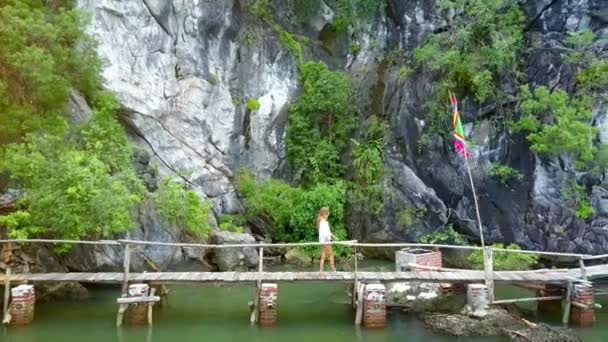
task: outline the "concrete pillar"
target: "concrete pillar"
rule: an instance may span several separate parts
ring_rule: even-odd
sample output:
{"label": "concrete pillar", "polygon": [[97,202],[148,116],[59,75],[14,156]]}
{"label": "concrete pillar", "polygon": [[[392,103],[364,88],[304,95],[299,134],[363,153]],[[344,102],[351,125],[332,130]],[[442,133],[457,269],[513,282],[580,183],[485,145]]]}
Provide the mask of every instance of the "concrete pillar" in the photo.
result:
{"label": "concrete pillar", "polygon": [[580,327],[588,327],[592,326],[595,320],[594,309],[594,294],[593,289],[591,285],[583,284],[577,284],[574,286],[573,301],[574,302],[590,306],[587,308],[582,308],[575,306],[571,306],[571,319],[574,324]]}
{"label": "concrete pillar", "polygon": [[28,325],[32,323],[34,318],[35,304],[35,291],[33,285],[20,285],[11,289],[11,300],[9,308],[9,312],[11,316],[11,325]]}
{"label": "concrete pillar", "polygon": [[[556,299],[558,300],[539,301],[537,305],[538,311],[542,313],[549,314],[558,315],[561,311],[561,299]],[[562,296],[562,288],[558,285],[546,284],[544,290],[537,291],[537,297]]]}
{"label": "concrete pillar", "polygon": [[366,284],[364,289],[363,300],[363,325],[367,328],[378,328],[386,326],[386,289],[384,284]]}
{"label": "concrete pillar", "polygon": [[259,305],[258,312],[259,324],[262,326],[271,326],[276,324],[277,318],[278,294],[278,285],[275,283],[262,283],[259,293]]}
{"label": "concrete pillar", "polygon": [[467,310],[471,316],[484,317],[487,311],[489,304],[488,289],[485,284],[468,284],[467,289]]}
{"label": "concrete pillar", "polygon": [[[130,304],[126,312],[126,319],[129,324],[134,325],[143,325],[147,324],[147,317],[148,307],[147,303],[137,303],[135,304]],[[150,288],[148,284],[130,284],[128,290],[128,297],[144,297],[148,296]]]}

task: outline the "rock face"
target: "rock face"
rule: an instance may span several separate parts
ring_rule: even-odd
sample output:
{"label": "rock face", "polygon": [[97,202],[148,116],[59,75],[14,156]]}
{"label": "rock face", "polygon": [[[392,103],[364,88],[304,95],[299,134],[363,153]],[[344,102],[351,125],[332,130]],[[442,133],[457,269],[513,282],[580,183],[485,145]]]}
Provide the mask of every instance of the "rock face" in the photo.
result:
{"label": "rock face", "polygon": [[[297,61],[281,44],[277,34],[268,24],[251,14],[249,0],[166,0],[78,0],[79,6],[93,15],[89,30],[99,42],[99,52],[106,65],[103,74],[106,86],[117,94],[124,108],[124,120],[130,127],[136,140],[146,147],[160,167],[160,176],[186,170],[192,173],[181,177],[202,196],[212,199],[216,214],[237,212],[242,209],[234,186],[234,176],[242,166],[251,169],[261,178],[285,175],[285,154],[286,108],[299,92]],[[370,241],[414,240],[450,224],[471,237],[478,238],[470,186],[462,161],[439,136],[422,136],[427,119],[424,103],[435,80],[425,73],[414,74],[404,82],[398,79],[399,70],[386,64],[383,57],[392,49],[413,50],[431,33],[448,27],[448,14],[439,11],[435,0],[387,0],[385,10],[354,38],[327,40],[327,24],[334,17],[331,1],[323,1],[318,11],[303,25],[295,27],[290,2],[271,1],[273,15],[280,25],[311,40],[309,57],[350,73],[355,84],[357,104],[362,110],[386,119],[390,125],[386,156],[385,203],[382,218],[374,220],[351,213],[349,227],[352,238]],[[486,240],[514,242],[526,248],[595,253],[608,252],[608,192],[604,177],[578,174],[566,158],[542,159],[530,151],[523,136],[506,136],[493,122],[493,109],[479,109],[465,102],[462,109],[468,138],[476,143],[471,149],[470,163],[479,198]],[[528,21],[528,41],[536,46],[526,57],[526,75],[530,84],[573,89],[573,70],[561,61],[560,53],[566,33],[591,28],[598,36],[595,49],[606,51],[605,2],[598,0],[534,0],[524,3]],[[596,215],[588,222],[580,220],[562,196],[568,177],[586,177]],[[488,174],[492,162],[506,163],[524,175],[522,180],[505,187]],[[600,139],[608,143],[608,104],[596,105],[594,124],[600,128]],[[405,209],[418,213],[412,223],[405,227],[398,218]],[[258,99],[260,110],[252,111],[245,105],[249,99]],[[349,43],[357,44],[362,50],[355,56],[349,52]],[[159,253],[178,255],[179,251],[165,250]],[[114,254],[108,251],[100,254],[102,259]]]}
{"label": "rock face", "polygon": [[[196,248],[186,248],[162,246],[133,246],[131,250],[131,271],[154,271],[156,267],[161,270],[165,270],[171,267],[189,260],[195,261],[202,270],[210,268],[204,259],[207,251]],[[75,247],[66,255],[62,257],[62,262],[70,269],[74,271],[123,271],[124,248],[120,246],[79,245]],[[130,233],[129,238],[135,240],[166,242],[180,242],[184,241],[205,243],[205,239],[201,238],[195,239],[177,227],[167,224],[160,216],[152,201],[146,201],[139,207],[139,227]]]}
{"label": "rock face", "polygon": [[[256,268],[258,265],[258,255],[255,248],[249,247],[243,248],[227,248],[217,249],[214,251],[215,259],[215,263],[218,267],[220,271],[230,271]],[[230,232],[218,231],[213,234],[212,241],[216,245],[231,244],[252,244],[256,242],[252,235]]]}

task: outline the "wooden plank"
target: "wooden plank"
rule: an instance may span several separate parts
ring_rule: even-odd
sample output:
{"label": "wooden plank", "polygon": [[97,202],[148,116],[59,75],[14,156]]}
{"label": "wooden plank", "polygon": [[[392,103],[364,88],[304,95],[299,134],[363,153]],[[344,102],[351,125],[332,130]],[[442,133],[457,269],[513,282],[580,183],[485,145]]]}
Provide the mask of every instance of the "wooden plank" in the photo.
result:
{"label": "wooden plank", "polygon": [[[72,281],[86,283],[124,283],[125,279],[132,282],[176,283],[191,282],[255,282],[260,279],[277,282],[288,281],[329,281],[352,282],[355,278],[355,272],[215,272],[159,272],[129,273],[126,278],[124,272],[101,272],[97,273],[77,272],[67,273],[26,273],[11,275],[10,280],[17,282],[29,281],[38,282],[61,281]],[[483,271],[471,270],[464,272],[438,272],[434,271],[404,272],[357,272],[357,281],[413,281],[436,282],[482,282],[486,279]],[[580,270],[576,269],[568,272],[552,272],[548,271],[538,272],[500,271],[493,272],[494,281],[519,283],[524,282],[564,284],[568,281],[573,281],[580,276]],[[8,277],[0,275],[0,281]]]}
{"label": "wooden plank", "polygon": [[488,294],[488,299],[489,303],[493,302],[495,298],[494,288],[493,263],[493,248],[490,246],[484,248],[484,252],[485,256],[484,261],[484,272],[485,284],[487,288]]}
{"label": "wooden plank", "polygon": [[572,290],[573,286],[572,282],[568,282],[566,296],[565,294],[563,312],[562,322],[563,326],[567,326],[569,321],[570,315],[571,304],[572,294]]}
{"label": "wooden plank", "polygon": [[[160,296],[159,296],[149,295],[151,296],[139,297],[123,297],[117,298],[117,303],[120,304],[126,304],[143,303],[156,302],[160,302]],[[155,291],[154,287],[151,289]]]}
{"label": "wooden plank", "polygon": [[9,312],[10,290],[11,269],[8,265],[6,268],[6,275],[4,281],[4,296],[3,301],[4,299],[3,306],[3,319],[2,324],[6,324],[10,323],[11,318]]}
{"label": "wooden plank", "polygon": [[526,302],[536,301],[555,300],[561,300],[563,296],[548,296],[544,297],[535,297],[523,298],[513,299],[495,300],[490,304],[494,305],[505,304],[515,303]]}

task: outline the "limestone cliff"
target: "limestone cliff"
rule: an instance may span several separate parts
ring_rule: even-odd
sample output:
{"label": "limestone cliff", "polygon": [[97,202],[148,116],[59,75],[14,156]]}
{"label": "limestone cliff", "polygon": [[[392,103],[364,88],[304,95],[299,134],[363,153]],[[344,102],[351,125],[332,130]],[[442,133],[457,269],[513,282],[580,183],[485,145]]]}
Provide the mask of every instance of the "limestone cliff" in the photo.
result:
{"label": "limestone cliff", "polygon": [[[213,200],[215,214],[239,212],[242,208],[234,183],[235,175],[243,166],[253,170],[259,178],[290,177],[286,163],[285,140],[287,107],[299,92],[297,61],[280,42],[272,27],[246,10],[250,0],[79,0],[78,5],[92,16],[88,30],[99,42],[99,53],[105,64],[103,75],[105,86],[115,92],[123,105],[123,120],[131,129],[134,139],[150,151],[162,174],[186,171],[181,177],[202,196]],[[390,126],[389,142],[385,152],[387,169],[383,215],[379,222],[350,215],[349,231],[355,239],[373,241],[414,240],[452,222],[469,236],[477,236],[470,188],[463,163],[453,152],[449,143],[436,136],[427,142],[423,152],[417,147],[427,120],[422,104],[435,80],[430,74],[418,73],[403,81],[399,79],[399,68],[385,64],[382,59],[391,49],[412,50],[420,45],[427,35],[448,25],[450,13],[439,9],[434,0],[387,0],[383,12],[365,25],[362,35],[334,37],[327,34],[327,26],[334,18],[331,1],[323,2],[305,24],[293,25],[293,1],[271,1],[273,13],[280,26],[310,38],[309,57],[350,74],[355,83],[357,105],[363,111],[385,118]],[[465,108],[464,119],[469,140],[475,141],[470,162],[480,199],[483,223],[488,239],[517,243],[526,248],[601,253],[608,251],[608,191],[603,177],[577,173],[568,158],[541,158],[530,151],[525,136],[506,135],[497,126],[493,107],[478,108],[471,104]],[[608,43],[606,0],[531,0],[526,2],[527,41],[537,47],[528,49],[524,60],[527,80],[530,84],[571,89],[574,73],[560,60],[560,49],[567,32],[590,28],[598,35],[594,48],[604,51]],[[590,189],[596,214],[588,223],[578,219],[573,210],[565,205],[562,194],[567,176],[576,177]],[[488,174],[491,161],[510,165],[525,176],[509,187],[502,186]],[[599,127],[602,144],[608,142],[608,104],[599,102],[595,107],[593,124]],[[400,227],[397,216],[405,208],[421,209],[425,216],[408,229]],[[257,99],[262,107],[256,111],[249,110],[245,104],[251,99]],[[361,50],[355,55],[348,49],[354,43]]]}

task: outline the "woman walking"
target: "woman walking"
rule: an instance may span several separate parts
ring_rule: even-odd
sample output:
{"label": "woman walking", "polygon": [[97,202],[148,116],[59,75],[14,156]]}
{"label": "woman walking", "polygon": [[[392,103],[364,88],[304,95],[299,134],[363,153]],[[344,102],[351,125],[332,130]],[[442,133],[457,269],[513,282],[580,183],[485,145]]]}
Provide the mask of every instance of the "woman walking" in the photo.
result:
{"label": "woman walking", "polygon": [[326,206],[320,209],[317,219],[317,226],[319,234],[319,242],[322,243],[322,252],[320,262],[320,272],[324,272],[324,264],[327,257],[329,258],[331,272],[335,272],[334,257],[332,247],[330,243],[333,235],[331,234],[330,227],[328,221],[329,214],[329,210]]}

